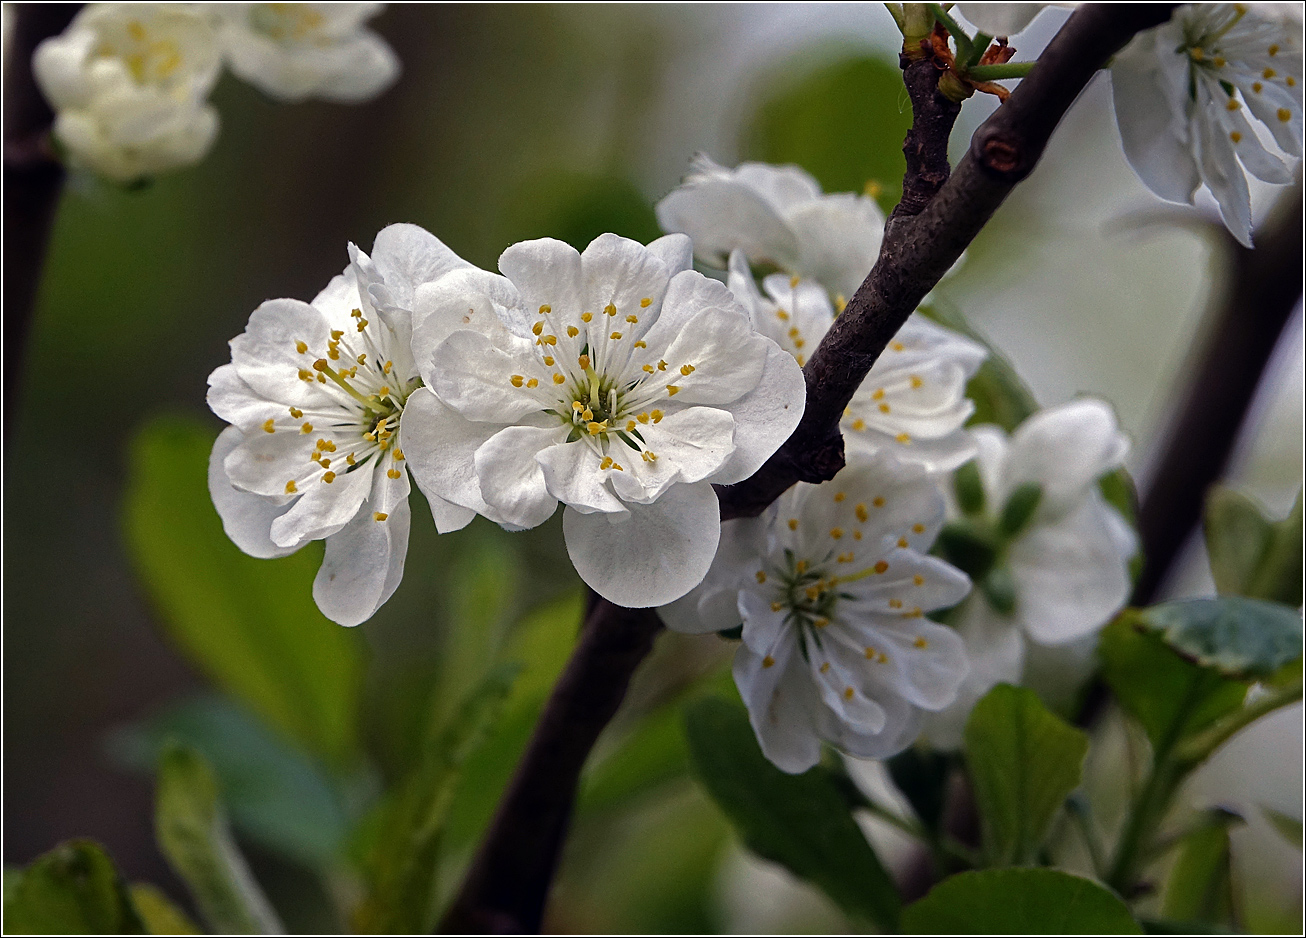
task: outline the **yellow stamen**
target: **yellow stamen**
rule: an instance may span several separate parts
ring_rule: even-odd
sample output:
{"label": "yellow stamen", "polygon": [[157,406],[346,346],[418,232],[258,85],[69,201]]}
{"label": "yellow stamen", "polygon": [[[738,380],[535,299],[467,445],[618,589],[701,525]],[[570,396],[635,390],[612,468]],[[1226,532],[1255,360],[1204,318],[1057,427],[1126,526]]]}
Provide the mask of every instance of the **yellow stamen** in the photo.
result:
{"label": "yellow stamen", "polygon": [[774,666],[775,662],[772,656],[768,655],[764,657],[762,664],[763,668],[769,668]]}
{"label": "yellow stamen", "polygon": [[518,374],[515,374],[510,377],[510,383],[515,387],[519,388],[523,386],[525,380],[523,376]]}
{"label": "yellow stamen", "polygon": [[756,581],[761,584],[766,582],[767,576],[764,571],[758,570],[755,575]]}
{"label": "yellow stamen", "polygon": [[274,425],[274,421],[271,417],[262,424],[263,430],[268,433],[275,433]]}
{"label": "yellow stamen", "polygon": [[877,574],[884,574],[889,568],[889,564],[884,560],[882,559],[877,561],[873,568]]}
{"label": "yellow stamen", "polygon": [[388,519],[388,514],[383,512],[374,512],[374,522],[382,522]]}
{"label": "yellow stamen", "polygon": [[328,484],[332,483],[336,479],[336,474],[332,471],[328,471],[323,474],[322,479],[323,482]]}
{"label": "yellow stamen", "polygon": [[674,396],[681,389],[677,386],[673,385],[667,385],[667,390],[670,396]]}
{"label": "yellow stamen", "polygon": [[566,330],[569,337],[573,337],[577,336],[579,331],[576,327],[572,326],[568,326]]}
{"label": "yellow stamen", "polygon": [[592,319],[592,313],[588,312],[584,312],[581,316],[582,321],[586,323],[590,322]]}

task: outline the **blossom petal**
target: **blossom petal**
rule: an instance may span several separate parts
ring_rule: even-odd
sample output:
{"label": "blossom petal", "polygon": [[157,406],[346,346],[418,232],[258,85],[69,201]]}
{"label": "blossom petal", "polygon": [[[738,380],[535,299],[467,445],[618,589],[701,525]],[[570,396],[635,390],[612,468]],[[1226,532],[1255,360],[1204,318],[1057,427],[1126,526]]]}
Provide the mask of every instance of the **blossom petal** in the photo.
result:
{"label": "blossom petal", "polygon": [[664,263],[670,277],[692,268],[693,256],[693,244],[691,239],[683,233],[671,233],[647,244],[647,250]]}
{"label": "blossom petal", "polygon": [[1141,180],[1153,193],[1168,201],[1191,204],[1195,190],[1201,181],[1191,146],[1181,135],[1182,127],[1176,123],[1169,99],[1162,89],[1156,35],[1149,31],[1139,35],[1114,58],[1110,70],[1116,120],[1126,157]]}
{"label": "blossom petal", "polygon": [[270,528],[273,542],[285,546],[306,540],[322,539],[339,531],[359,513],[371,490],[373,474],[369,467],[360,466],[353,471],[340,473],[333,482],[317,481],[307,484],[301,496],[286,513],[275,520]]}
{"label": "blossom petal", "polygon": [[628,518],[623,520],[599,513],[585,514],[569,509],[564,513],[563,528],[569,556],[584,581],[600,595],[619,605],[635,608],[664,605],[682,596],[704,579],[715,554],[720,534],[720,515],[715,493],[708,482],[672,486],[658,501],[646,506],[630,505]]}
{"label": "blossom petal", "polygon": [[735,448],[733,440],[739,436],[734,420],[728,411],[707,407],[691,407],[668,414],[659,423],[638,424],[635,431],[643,437],[644,448],[639,452],[614,445],[609,454],[623,460],[626,466],[611,475],[614,490],[625,501],[645,504],[654,501],[671,485],[678,482],[693,483],[714,475],[731,456]]}
{"label": "blossom petal", "polygon": [[446,512],[440,503],[445,502],[479,513],[490,511],[482,498],[474,463],[474,452],[491,437],[503,429],[503,425],[470,421],[445,405],[428,388],[420,388],[408,398],[400,425],[400,445],[407,457],[409,469],[431,504],[438,531],[444,533],[461,528],[471,519],[459,512]]}
{"label": "blossom petal", "polygon": [[[511,281],[504,277],[474,268],[453,271],[436,281],[419,285],[414,289],[412,349],[414,359],[427,385],[431,386],[435,374],[432,358],[439,345],[455,331],[471,330],[495,339],[506,332],[505,319],[522,318],[520,296]],[[524,333],[530,325],[522,325]]]}
{"label": "blossom petal", "polygon": [[741,584],[747,583],[762,566],[757,548],[764,543],[765,523],[762,518],[741,518],[723,522],[718,549],[704,581],[683,597],[658,609],[658,613],[669,629],[689,634],[699,634],[729,629],[741,624],[742,618],[738,603]]}
{"label": "blossom petal", "polygon": [[702,311],[688,323],[663,354],[673,373],[673,383],[667,386],[678,388],[674,395],[677,403],[692,404],[725,405],[737,400],[756,388],[766,364],[771,342],[755,332],[747,315],[737,308],[725,310],[709,308]]}
{"label": "blossom petal", "polygon": [[658,318],[643,337],[650,356],[661,356],[671,343],[684,332],[691,320],[709,308],[736,311],[747,315],[747,311],[724,284],[706,277],[697,271],[687,270],[675,275],[669,282]]}
{"label": "blossom petal", "polygon": [[474,460],[482,497],[500,520],[521,529],[533,528],[551,517],[557,506],[557,500],[548,490],[542,468],[536,457],[543,450],[557,444],[566,434],[566,427],[543,427],[513,426],[499,431],[476,450]]}
{"label": "blossom petal", "polygon": [[416,286],[437,280],[445,274],[458,269],[475,269],[470,263],[462,259],[434,235],[417,225],[402,223],[387,226],[377,233],[370,258],[382,278],[394,305],[412,311]]}
{"label": "blossom petal", "polygon": [[735,421],[734,450],[727,462],[713,475],[711,481],[717,484],[734,484],[752,476],[789,437],[797,426],[804,412],[806,385],[802,370],[793,358],[773,343],[768,342],[763,370],[754,389],[726,406]]}
{"label": "blossom petal", "polygon": [[1022,482],[1035,482],[1044,489],[1039,508],[1040,516],[1061,512],[1078,506],[1086,493],[1102,475],[1120,466],[1128,450],[1128,439],[1119,431],[1114,412],[1104,401],[1084,398],[1038,412],[1021,424],[1012,436],[1006,462],[1003,497]]}
{"label": "blossom petal", "polygon": [[631,336],[641,336],[657,318],[672,274],[660,258],[638,242],[609,233],[601,235],[589,244],[581,255],[583,284],[582,305],[585,310],[598,313],[611,304],[616,308],[620,321],[629,315],[634,315],[641,321],[628,330]]}
{"label": "blossom petal", "polygon": [[542,471],[549,494],[578,512],[616,513],[624,516],[627,508],[606,485],[607,477],[618,470],[600,468],[603,457],[585,441],[578,440],[568,443],[559,443],[538,452],[536,458]]}
{"label": "blossom petal", "polygon": [[269,419],[275,420],[287,414],[286,408],[257,394],[239,375],[234,365],[226,364],[214,370],[208,379],[207,403],[216,415],[225,421],[247,431],[260,427]]}
{"label": "blossom petal", "polygon": [[347,525],[326,539],[324,558],[313,585],[313,596],[322,613],[341,626],[355,626],[369,619],[393,594],[402,579],[408,544],[411,520],[409,503],[405,500],[396,505],[385,520],[376,521],[369,504]]}
{"label": "blossom petal", "polygon": [[[300,372],[311,372],[313,357],[327,347],[330,326],[321,313],[309,304],[294,299],[275,299],[264,302],[252,313],[245,331],[230,342],[233,363],[239,375],[258,395],[286,404],[308,409],[322,398],[317,382],[300,380]],[[307,354],[297,351],[301,342],[307,346]]]}
{"label": "blossom petal", "polygon": [[227,536],[246,554],[263,559],[286,556],[298,550],[306,541],[302,540],[288,546],[278,545],[271,540],[270,529],[273,522],[291,508],[290,502],[279,503],[273,499],[235,488],[231,483],[224,467],[225,458],[242,442],[243,435],[237,427],[226,427],[218,437],[211,452],[208,475],[209,491]]}
{"label": "blossom petal", "polygon": [[783,771],[792,774],[801,773],[816,765],[820,758],[821,740],[816,734],[813,712],[820,704],[806,671],[806,667],[796,649],[796,642],[791,639],[776,644],[768,653],[760,654],[743,644],[736,653],[732,672],[761,749],[766,758]]}
{"label": "blossom petal", "polygon": [[537,393],[523,385],[522,377],[540,379],[549,377],[525,346],[527,341],[514,336],[505,336],[510,352],[484,334],[468,330],[460,330],[449,335],[435,350],[430,359],[430,387],[443,402],[469,420],[502,423],[514,423],[529,414],[542,411],[548,406]]}
{"label": "blossom petal", "polygon": [[1013,36],[1023,30],[1046,7],[1053,4],[1041,3],[971,3],[957,4],[961,14],[969,23],[990,36]]}
{"label": "blossom petal", "polygon": [[796,206],[784,214],[798,240],[800,256],[795,269],[823,284],[831,293],[844,299],[852,297],[870,271],[878,256],[885,222],[884,216],[876,202],[868,197],[849,193],[828,195]]}
{"label": "blossom petal", "polygon": [[520,320],[508,323],[515,333],[527,337],[541,307],[546,305],[561,315],[575,317],[582,311],[584,292],[581,255],[576,249],[561,241],[549,237],[516,243],[505,250],[499,258],[499,268],[520,293]]}

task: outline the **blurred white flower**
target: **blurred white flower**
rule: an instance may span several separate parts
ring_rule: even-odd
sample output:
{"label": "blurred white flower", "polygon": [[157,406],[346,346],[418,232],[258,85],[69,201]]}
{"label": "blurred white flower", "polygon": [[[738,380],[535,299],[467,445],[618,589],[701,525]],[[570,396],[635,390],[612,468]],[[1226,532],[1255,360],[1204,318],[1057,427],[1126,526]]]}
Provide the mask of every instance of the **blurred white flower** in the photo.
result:
{"label": "blurred white flower", "polygon": [[1109,405],[1097,400],[1082,399],[1029,416],[1010,437],[992,425],[973,428],[978,445],[978,471],[987,516],[970,520],[987,533],[981,545],[949,550],[951,527],[940,542],[961,566],[960,556],[985,557],[972,572],[979,586],[959,613],[955,628],[965,643],[973,667],[953,706],[931,720],[926,733],[933,744],[945,749],[959,745],[962,728],[973,704],[997,682],[1019,682],[1025,662],[1026,640],[1048,646],[1066,646],[1093,637],[1127,601],[1131,583],[1127,564],[1137,550],[1136,534],[1121,515],[1107,503],[1098,486],[1099,478],[1122,465],[1129,446]]}
{"label": "blurred white flower", "polygon": [[206,17],[185,4],[91,4],[78,14],[64,33],[41,42],[33,57],[33,71],[42,92],[56,113],[53,134],[67,150],[71,161],[114,181],[129,182],[166,170],[195,163],[207,153],[219,130],[217,112],[205,101],[218,76],[221,62],[214,33]]}
{"label": "blurred white flower", "polygon": [[1197,186],[1205,183],[1218,203],[1227,228],[1240,243],[1250,247],[1252,219],[1247,172],[1268,183],[1289,184],[1293,178],[1291,168],[1269,150],[1261,137],[1267,134],[1286,156],[1301,157],[1303,132],[1302,59],[1299,7],[1296,23],[1267,6],[1238,4],[1199,4],[1180,7],[1168,23],[1138,35],[1113,61],[1111,69],[1116,117],[1127,158],[1143,182],[1163,200],[1191,203]]}
{"label": "blurred white flower", "polygon": [[730,170],[699,153],[682,185],[663,198],[655,208],[664,231],[686,233],[692,238],[696,255],[706,264],[724,269],[728,255],[737,248],[754,264],[771,264],[790,274],[815,279],[829,291],[840,309],[866,277],[878,256],[885,219],[876,202],[867,196],[848,193],[824,195],[817,181],[801,168],[748,162]]}
{"label": "blurred white flower", "polygon": [[802,373],[792,358],[755,330],[726,287],[691,270],[691,242],[682,235],[666,236],[649,246],[608,234],[594,240],[582,254],[560,241],[544,239],[512,245],[499,259],[502,276],[479,270],[458,271],[417,290],[413,350],[428,388],[413,395],[402,433],[404,449],[426,455],[412,467],[422,487],[512,529],[532,528],[550,517],[561,500],[567,550],[582,579],[604,597],[624,606],[645,607],[675,600],[702,580],[715,552],[720,530],[714,483],[730,484],[747,478],[787,439],[801,417],[806,392]]}
{"label": "blurred white flower", "polygon": [[[310,303],[289,299],[268,300],[255,310],[244,333],[231,341],[232,362],[212,372],[207,402],[217,415],[232,424],[218,438],[210,460],[209,489],[228,535],[245,553],[265,558],[289,555],[311,540],[326,538],[325,557],[312,591],[322,613],[342,625],[356,625],[368,619],[393,593],[402,577],[410,524],[408,464],[424,454],[407,454],[399,446],[406,404],[422,382],[410,351],[411,308],[415,286],[467,265],[435,237],[413,225],[391,225],[377,235],[371,258],[350,244],[351,264]],[[440,532],[462,528],[475,513],[427,494]]]}
{"label": "blurred white flower", "polygon": [[933,479],[921,470],[885,457],[846,468],[829,482],[814,486],[800,483],[786,493],[760,518],[725,522],[719,552],[706,581],[682,599],[658,611],[670,628],[700,634],[744,624],[733,671],[763,752],[778,768],[795,774],[817,763],[823,739],[855,757],[884,758],[903,750],[918,734],[924,714],[951,704],[967,669],[963,642],[953,630],[924,618],[924,613],[958,604],[971,587],[965,574],[926,553],[944,521],[944,500]]}
{"label": "blurred white flower", "polygon": [[981,32],[994,37],[1002,36],[1011,37],[1025,29],[1041,11],[1050,6],[1073,7],[1079,3],[1066,2],[1064,3],[958,3],[957,7],[963,18]]}
{"label": "blurred white flower", "polygon": [[277,100],[293,102],[315,97],[338,102],[358,102],[375,97],[391,85],[399,74],[400,64],[391,47],[378,35],[363,25],[384,9],[384,3],[231,3],[213,5],[212,11],[224,54],[233,72]]}
{"label": "blurred white flower", "polygon": [[[951,470],[975,455],[975,443],[963,426],[975,407],[965,396],[966,385],[988,353],[981,345],[914,313],[875,363],[845,411],[841,424],[849,463],[883,452],[933,470]],[[758,290],[741,249],[730,254],[728,286],[749,311],[756,329],[787,350],[802,366],[834,322],[834,310],[824,289],[814,281],[781,274],[768,275],[763,281],[764,294]]]}

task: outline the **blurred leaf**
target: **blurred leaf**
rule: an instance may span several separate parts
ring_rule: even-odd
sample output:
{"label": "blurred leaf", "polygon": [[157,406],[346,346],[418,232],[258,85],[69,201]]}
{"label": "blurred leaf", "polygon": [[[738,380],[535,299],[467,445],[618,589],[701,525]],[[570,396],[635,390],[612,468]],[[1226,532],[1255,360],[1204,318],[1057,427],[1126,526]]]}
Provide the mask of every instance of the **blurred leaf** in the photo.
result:
{"label": "blurred leaf", "polygon": [[741,150],[749,159],[775,163],[796,163],[813,175],[827,192],[862,192],[870,182],[880,186],[879,202],[886,211],[899,201],[905,166],[901,145],[913,118],[899,68],[887,59],[859,54],[794,76],[803,63],[793,59],[778,68],[769,88],[759,96],[762,102],[745,128]]}
{"label": "blurred leaf", "polygon": [[176,643],[211,679],[299,743],[337,763],[345,762],[357,747],[356,719],[363,663],[361,636],[326,620],[312,603],[311,586],[322,555],[316,545],[277,561],[247,557],[227,539],[207,491],[207,466],[214,433],[186,418],[164,417],[147,424],[137,435],[131,447],[125,509],[127,543],[138,572],[160,612],[160,620]]}
{"label": "blurred leaf", "polygon": [[1166,644],[1185,657],[1228,677],[1243,680],[1265,677],[1302,656],[1302,621],[1296,609],[1276,603],[1233,596],[1216,599],[1202,599],[1167,602],[1144,609],[1135,616],[1138,622],[1159,634]]}
{"label": "blurred leaf", "polygon": [[135,883],[130,886],[131,899],[149,934],[160,935],[191,934],[202,934],[198,926],[159,889],[151,884],[145,883]]}
{"label": "blurred leaf", "polygon": [[1169,874],[1161,912],[1166,918],[1177,922],[1213,925],[1232,925],[1233,903],[1229,830],[1228,823],[1199,829],[1185,838],[1176,861]]}
{"label": "blurred leaf", "polygon": [[437,872],[442,835],[461,765],[492,731],[520,668],[514,664],[498,666],[470,695],[439,737],[429,742],[421,762],[382,810],[368,863],[369,892],[355,914],[355,926],[365,933],[428,933],[434,929],[437,915]]}
{"label": "blurred leaf", "polygon": [[1091,880],[1052,869],[1023,868],[964,872],[946,879],[932,889],[927,896],[903,910],[903,932],[923,934],[985,934],[1008,935],[1037,934],[1142,934],[1142,930],[1118,896]]}
{"label": "blurred leaf", "polygon": [[118,729],[108,740],[110,751],[118,762],[137,771],[152,773],[169,738],[177,738],[197,749],[213,767],[234,826],[251,841],[309,867],[327,867],[338,860],[349,822],[336,784],[318,763],[296,750],[237,705],[217,695],[204,695],[178,703],[147,721]]}
{"label": "blurred leaf", "polygon": [[959,310],[951,303],[935,296],[929,306],[922,306],[919,311],[937,322],[983,345],[988,351],[988,356],[967,385],[966,396],[975,403],[975,410],[966,425],[995,424],[1010,433],[1039,408],[1031,391],[1005,357],[985,338],[971,327]]}
{"label": "blurred leaf", "polygon": [[522,181],[515,196],[508,200],[509,214],[505,222],[516,232],[513,241],[542,237],[558,238],[582,252],[598,235],[610,232],[644,243],[657,239],[662,233],[648,197],[628,180],[620,177],[557,170],[540,172]]}
{"label": "blurred leaf", "polygon": [[187,885],[205,921],[214,931],[234,933],[281,933],[283,929],[273,909],[250,872],[231,835],[212,769],[195,749],[173,742],[161,753],[156,794],[155,828],[158,845],[174,870]]}
{"label": "blurred leaf", "polygon": [[1288,516],[1277,522],[1271,521],[1255,501],[1228,487],[1215,486],[1207,497],[1204,522],[1204,529],[1213,578],[1220,594],[1251,597],[1282,602],[1295,608],[1302,603],[1302,499],[1300,494]]}
{"label": "blurred leaf", "polygon": [[1122,708],[1142,724],[1155,751],[1169,750],[1178,739],[1207,727],[1223,716],[1239,709],[1246,694],[1246,686],[1184,659],[1166,645],[1156,633],[1135,627],[1137,610],[1126,610],[1103,630],[1099,646],[1103,676]]}
{"label": "blurred leaf", "polygon": [[591,768],[587,767],[577,805],[577,814],[608,810],[627,804],[632,799],[688,772],[688,756],[680,707],[673,703],[661,707],[643,718],[612,751]]}
{"label": "blurred leaf", "polygon": [[522,669],[505,702],[496,728],[484,744],[468,757],[458,779],[453,806],[449,812],[446,842],[453,849],[476,841],[488,823],[529,739],[545,700],[562,670],[578,635],[583,606],[580,595],[573,595],[534,610],[516,630],[500,655],[502,663],[518,662]]}
{"label": "blurred leaf", "polygon": [[894,784],[909,802],[917,816],[927,829],[936,829],[942,815],[948,783],[953,761],[947,754],[933,750],[912,747],[886,761],[886,765]]}
{"label": "blurred leaf", "polygon": [[127,886],[112,861],[100,845],[88,840],[71,840],[36,858],[26,869],[5,872],[4,929],[6,934],[145,934],[145,927],[132,902]]}
{"label": "blurred leaf", "polygon": [[990,865],[1005,866],[1032,862],[1047,835],[1049,824],[1072,790],[1078,786],[1088,746],[1087,736],[1049,711],[1032,690],[999,683],[977,703],[968,720],[963,737],[967,764],[981,818],[985,850]]}
{"label": "blurred leaf", "polygon": [[854,819],[838,786],[820,766],[800,775],[789,775],[776,768],[762,754],[743,706],[717,698],[706,698],[687,706],[685,714],[691,762],[700,781],[731,821],[748,847],[759,855],[789,868],[794,874],[819,886],[846,912],[886,930],[896,930],[900,900],[895,887]]}
{"label": "blurred leaf", "polygon": [[1281,812],[1262,806],[1261,811],[1283,838],[1299,850],[1303,847],[1303,821]]}

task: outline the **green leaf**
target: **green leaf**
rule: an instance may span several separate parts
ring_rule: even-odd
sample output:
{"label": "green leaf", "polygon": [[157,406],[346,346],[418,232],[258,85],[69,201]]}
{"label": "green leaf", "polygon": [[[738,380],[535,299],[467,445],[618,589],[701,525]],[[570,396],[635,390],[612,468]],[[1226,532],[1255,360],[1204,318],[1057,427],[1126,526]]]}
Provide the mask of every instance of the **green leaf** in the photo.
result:
{"label": "green leaf", "polygon": [[1208,825],[1195,831],[1184,839],[1179,855],[1169,874],[1161,912],[1166,918],[1177,922],[1214,925],[1232,925],[1233,899],[1230,858],[1229,823]]}
{"label": "green leaf", "polygon": [[145,934],[145,927],[133,904],[126,884],[110,858],[98,844],[88,840],[73,840],[61,844],[34,860],[25,870],[5,872],[4,925],[6,934]]}
{"label": "green leaf", "polygon": [[1220,595],[1244,596],[1281,602],[1295,608],[1302,603],[1302,498],[1300,493],[1289,515],[1274,523],[1255,501],[1230,488],[1217,486],[1208,495],[1205,511],[1204,530],[1212,574]]}
{"label": "green leaf", "polygon": [[193,934],[202,934],[198,926],[157,887],[147,883],[135,883],[130,886],[131,899],[149,934],[160,935]]}
{"label": "green leaf", "polygon": [[185,882],[207,924],[215,931],[235,933],[279,933],[284,930],[271,906],[251,874],[232,837],[212,769],[197,751],[178,742],[166,746],[160,758],[156,799],[155,826],[159,846],[175,872]]}
{"label": "green leaf", "polygon": [[903,932],[923,934],[986,934],[1009,935],[1034,934],[1142,934],[1142,930],[1118,896],[1091,880],[1056,870],[1027,868],[965,872],[951,877],[934,887],[929,894],[903,911]]}
{"label": "green leaf", "polygon": [[[813,174],[827,192],[861,191],[878,186],[880,205],[887,210],[899,201],[905,166],[901,145],[911,122],[911,110],[897,64],[881,58],[861,55],[811,69],[805,63],[830,59],[827,49],[784,62],[760,97],[763,102],[751,118],[744,135],[743,151],[749,158],[774,163],[795,163]],[[858,145],[847,145],[852,134]]]}
{"label": "green leaf", "polygon": [[243,836],[265,848],[311,868],[326,868],[339,860],[349,824],[340,787],[320,763],[293,747],[242,708],[218,695],[203,695],[176,704],[149,720],[118,729],[106,740],[111,754],[120,765],[152,775],[167,740],[175,737],[196,748],[212,765],[233,824]]}
{"label": "green leaf", "polygon": [[706,698],[686,707],[686,725],[692,766],[701,782],[753,851],[790,869],[794,874],[819,886],[848,914],[873,923],[883,930],[896,930],[900,902],[897,891],[850,812],[838,786],[820,766],[800,775],[788,775],[771,764],[761,752],[743,706],[716,698]]}
{"label": "green leaf", "polygon": [[429,742],[420,764],[402,783],[396,794],[382,807],[375,840],[367,861],[368,893],[355,914],[357,930],[369,933],[430,933],[437,919],[437,877],[442,835],[461,766],[494,727],[520,667],[506,664],[493,671],[468,697],[440,736]]}
{"label": "green leaf", "polygon": [[1099,645],[1104,677],[1121,706],[1143,725],[1155,751],[1168,750],[1179,739],[1207,727],[1223,716],[1239,709],[1246,694],[1246,686],[1182,658],[1164,643],[1158,634],[1136,626],[1138,611],[1126,610],[1103,631]]}
{"label": "green leaf", "polygon": [[1261,811],[1283,838],[1299,850],[1303,848],[1303,824],[1302,820],[1272,809],[1262,806]]}
{"label": "green leaf", "polygon": [[586,769],[576,810],[579,815],[622,807],[632,799],[685,774],[688,770],[688,756],[680,707],[669,703],[643,717],[614,750]]}
{"label": "green leaf", "polygon": [[1297,610],[1277,603],[1232,596],[1215,599],[1200,599],[1169,602],[1150,607],[1137,614],[1137,621],[1160,635],[1167,645],[1185,657],[1230,678],[1248,680],[1265,677],[1302,656],[1302,622]]}
{"label": "green leaf", "polygon": [[312,601],[311,586],[321,559],[320,547],[312,545],[287,558],[262,560],[246,556],[227,539],[207,491],[207,465],[214,434],[196,421],[166,416],[148,423],[132,441],[125,507],[126,540],[136,568],[156,606],[169,636],[213,681],[306,748],[342,765],[357,751],[356,721],[363,666],[361,636],[325,620]]}
{"label": "green leaf", "polygon": [[964,731],[964,745],[967,763],[981,818],[985,851],[992,866],[1031,863],[1043,842],[1052,819],[1072,790],[1079,784],[1088,744],[1087,736],[1049,711],[1031,690],[1000,684],[987,693],[974,708]]}

